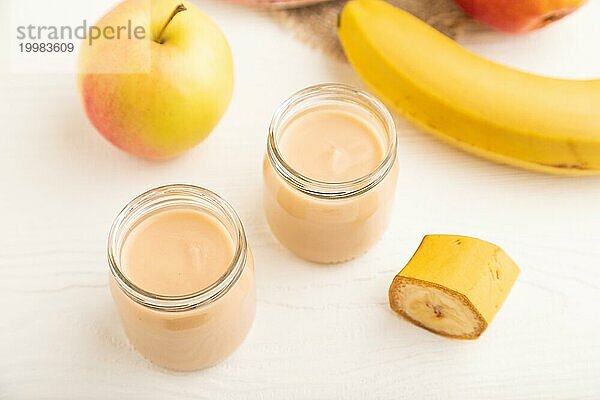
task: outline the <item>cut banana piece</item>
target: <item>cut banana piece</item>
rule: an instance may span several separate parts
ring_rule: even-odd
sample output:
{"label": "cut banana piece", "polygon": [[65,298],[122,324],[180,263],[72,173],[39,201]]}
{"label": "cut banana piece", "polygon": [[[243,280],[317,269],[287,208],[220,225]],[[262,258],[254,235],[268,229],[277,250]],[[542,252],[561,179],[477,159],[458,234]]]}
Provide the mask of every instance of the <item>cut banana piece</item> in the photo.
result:
{"label": "cut banana piece", "polygon": [[519,268],[500,248],[490,243],[474,238],[451,235],[427,235],[408,264],[394,279],[389,290],[389,299],[391,308],[412,323],[438,334],[461,339],[476,339],[483,333],[503,303],[519,274]]}

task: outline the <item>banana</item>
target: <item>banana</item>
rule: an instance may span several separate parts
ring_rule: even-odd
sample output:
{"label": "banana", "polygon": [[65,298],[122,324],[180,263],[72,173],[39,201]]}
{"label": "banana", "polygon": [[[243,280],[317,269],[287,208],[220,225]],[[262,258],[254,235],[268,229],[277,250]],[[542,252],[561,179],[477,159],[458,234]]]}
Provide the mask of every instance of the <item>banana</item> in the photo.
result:
{"label": "banana", "polygon": [[389,290],[390,308],[414,324],[438,334],[459,339],[476,339],[484,332],[505,300],[519,274],[519,268],[500,248],[492,244],[478,239],[452,235],[427,235],[410,261],[394,279]]}
{"label": "banana", "polygon": [[573,80],[549,78],[523,72],[489,61],[464,48],[415,17],[380,0],[350,0],[341,13],[338,24],[338,35],[349,61],[368,86],[395,110],[421,128],[467,151],[496,161],[543,172],[577,175],[600,174],[600,80]]}

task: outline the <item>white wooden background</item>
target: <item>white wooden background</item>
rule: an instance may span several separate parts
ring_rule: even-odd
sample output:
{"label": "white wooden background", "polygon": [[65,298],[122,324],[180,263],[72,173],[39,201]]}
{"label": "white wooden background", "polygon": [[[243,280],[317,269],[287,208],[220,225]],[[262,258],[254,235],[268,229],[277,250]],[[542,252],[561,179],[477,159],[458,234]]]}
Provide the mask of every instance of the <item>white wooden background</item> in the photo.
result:
{"label": "white wooden background", "polygon": [[[0,399],[337,399],[600,399],[600,179],[551,177],[504,167],[458,152],[399,121],[399,152],[401,168],[394,219],[384,239],[365,256],[346,264],[328,267],[309,264],[290,255],[271,235],[261,209],[261,164],[269,118],[277,104],[296,89],[326,80],[360,84],[350,68],[298,42],[264,13],[208,0],[197,3],[218,21],[230,40],[236,61],[236,89],[230,109],[209,140],[173,162],[152,163],[135,159],[114,149],[95,133],[81,109],[72,75],[20,75],[3,71],[0,86]],[[133,196],[154,186],[175,182],[199,184],[220,193],[234,205],[244,221],[257,262],[258,308],[254,327],[242,347],[229,359],[210,370],[186,374],[166,372],[146,362],[128,346],[107,289],[106,236],[115,213]],[[477,236],[501,245],[520,265],[523,273],[491,328],[476,342],[446,340],[414,327],[392,314],[387,305],[387,287],[426,233],[453,233]],[[579,13],[543,31],[520,37],[486,35],[466,44],[485,56],[532,71],[566,77],[600,77],[600,1],[591,1]],[[115,0],[96,0],[86,2],[100,11],[110,8]],[[52,7],[52,2],[39,0],[39,7]]]}

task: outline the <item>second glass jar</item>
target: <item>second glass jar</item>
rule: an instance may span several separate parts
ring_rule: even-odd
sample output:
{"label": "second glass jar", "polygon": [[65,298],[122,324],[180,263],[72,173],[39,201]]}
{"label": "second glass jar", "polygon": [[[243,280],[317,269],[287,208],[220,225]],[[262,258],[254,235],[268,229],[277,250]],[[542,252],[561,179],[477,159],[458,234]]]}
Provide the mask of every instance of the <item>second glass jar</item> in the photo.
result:
{"label": "second glass jar", "polygon": [[[345,85],[335,84],[323,84],[307,88],[293,95],[278,108],[270,125],[266,153],[263,164],[263,173],[265,186],[263,198],[266,217],[273,233],[282,244],[301,258],[320,263],[334,263],[346,261],[364,253],[381,237],[388,224],[394,199],[398,172],[396,131],[392,117],[383,104],[369,94]],[[301,173],[286,161],[280,147],[280,141],[282,134],[292,121],[317,109],[321,110],[330,107],[354,115],[369,125],[385,148],[381,162],[371,171],[365,175],[348,181],[330,182],[313,179]]]}

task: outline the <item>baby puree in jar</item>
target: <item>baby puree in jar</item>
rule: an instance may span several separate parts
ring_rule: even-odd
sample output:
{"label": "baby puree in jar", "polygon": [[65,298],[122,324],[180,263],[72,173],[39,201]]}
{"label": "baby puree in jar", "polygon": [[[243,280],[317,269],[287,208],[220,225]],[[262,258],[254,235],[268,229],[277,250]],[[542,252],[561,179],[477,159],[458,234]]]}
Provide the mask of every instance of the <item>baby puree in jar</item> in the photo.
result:
{"label": "baby puree in jar", "polygon": [[208,367],[224,359],[243,341],[253,321],[255,304],[253,261],[239,220],[229,205],[211,192],[191,186],[174,185],[149,192],[132,206],[123,210],[127,215],[118,219],[108,247],[115,245],[116,252],[111,259],[111,291],[130,342],[144,356],[158,365],[175,370],[193,370]]}
{"label": "baby puree in jar", "polygon": [[302,258],[321,263],[341,262],[362,254],[378,240],[387,226],[393,201],[397,178],[396,131],[390,114],[380,102],[363,92],[344,85],[326,84],[308,88],[294,95],[284,103],[276,113],[271,126],[263,171],[265,184],[264,205],[267,219],[274,234],[283,245]]}

